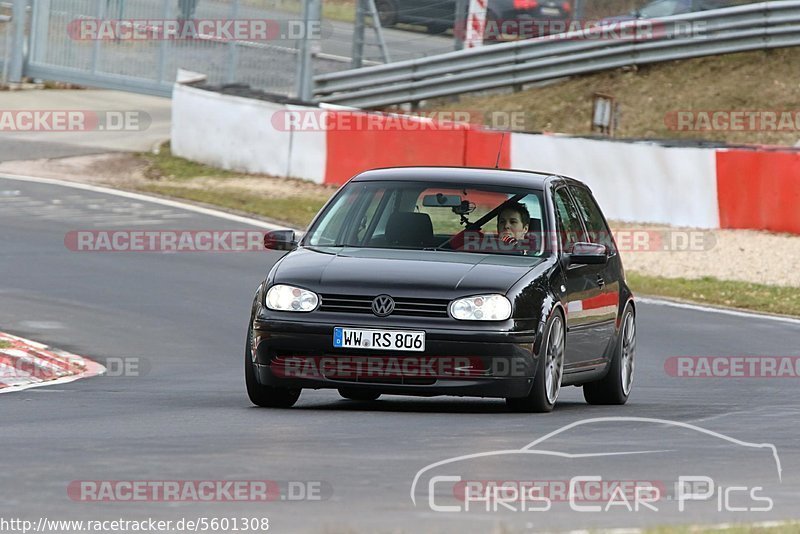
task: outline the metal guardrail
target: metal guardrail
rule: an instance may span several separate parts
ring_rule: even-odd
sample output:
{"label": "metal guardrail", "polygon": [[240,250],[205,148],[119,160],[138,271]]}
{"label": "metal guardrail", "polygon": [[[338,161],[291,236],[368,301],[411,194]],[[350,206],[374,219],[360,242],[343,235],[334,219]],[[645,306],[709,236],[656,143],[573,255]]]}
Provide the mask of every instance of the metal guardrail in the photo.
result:
{"label": "metal guardrail", "polygon": [[559,35],[500,44],[377,66],[315,76],[314,100],[363,108],[372,108],[470,92],[517,85],[622,67],[714,55],[800,45],[800,0],[777,0],[645,21],[629,21],[617,27],[637,30],[641,34],[631,39],[603,37],[602,28],[577,31]]}

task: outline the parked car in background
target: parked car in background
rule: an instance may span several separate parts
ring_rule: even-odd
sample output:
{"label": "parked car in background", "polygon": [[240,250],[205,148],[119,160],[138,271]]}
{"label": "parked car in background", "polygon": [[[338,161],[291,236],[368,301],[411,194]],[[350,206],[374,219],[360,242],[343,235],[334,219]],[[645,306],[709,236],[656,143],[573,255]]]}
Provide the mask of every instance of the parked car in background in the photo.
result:
{"label": "parked car in background", "polygon": [[619,22],[628,20],[643,19],[650,19],[659,18],[713,9],[718,9],[743,3],[735,0],[656,0],[647,4],[642,7],[627,14],[604,19],[604,22]]}
{"label": "parked car in background", "polygon": [[[452,29],[464,31],[466,20],[456,21],[456,0],[432,1],[426,0],[376,0],[376,5],[382,26],[390,27],[400,23],[420,24],[426,27],[430,33],[439,33]],[[513,35],[515,26],[534,27],[540,26],[547,27],[547,21],[567,21],[571,19],[573,11],[572,0],[489,0],[488,5],[487,18],[490,34],[490,39],[494,41],[494,34],[491,30],[491,25],[504,26]],[[535,37],[530,32],[517,30],[516,33],[522,33],[526,37]],[[535,21],[544,21],[544,25],[529,24]]]}

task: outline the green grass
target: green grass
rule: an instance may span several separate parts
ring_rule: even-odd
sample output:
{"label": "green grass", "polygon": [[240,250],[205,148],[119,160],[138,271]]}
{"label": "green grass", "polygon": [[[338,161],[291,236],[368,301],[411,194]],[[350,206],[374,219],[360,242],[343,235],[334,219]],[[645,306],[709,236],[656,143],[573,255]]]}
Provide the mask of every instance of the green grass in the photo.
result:
{"label": "green grass", "polygon": [[723,306],[786,315],[800,316],[800,288],[772,286],[745,282],[719,280],[710,276],[698,279],[668,278],[648,276],[628,271],[627,276],[628,282],[635,294],[659,296],[687,300],[704,304]]}
{"label": "green grass", "polygon": [[[237,179],[250,179],[255,178],[266,182],[279,179],[261,175],[250,175],[219,169],[172,155],[167,142],[161,148],[158,154],[144,153],[139,155],[147,164],[145,171],[146,181],[132,186],[138,191],[204,203],[260,216],[300,228],[305,228],[334,190],[323,186],[296,187],[297,194],[270,196],[269,192],[250,190],[237,184]],[[200,186],[194,181],[202,180]]]}
{"label": "green grass", "polygon": [[165,143],[161,148],[158,154],[148,153],[141,153],[140,155],[149,165],[147,171],[147,177],[156,180],[166,179],[185,180],[203,177],[216,177],[223,178],[236,176],[238,174],[209,166],[172,155],[169,143]]}

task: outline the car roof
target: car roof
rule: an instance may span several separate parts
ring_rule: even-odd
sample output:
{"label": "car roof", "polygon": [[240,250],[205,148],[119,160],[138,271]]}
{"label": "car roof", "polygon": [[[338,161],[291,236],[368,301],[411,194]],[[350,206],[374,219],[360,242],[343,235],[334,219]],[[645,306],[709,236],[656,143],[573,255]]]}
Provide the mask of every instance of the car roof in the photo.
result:
{"label": "car roof", "polygon": [[484,185],[488,184],[533,189],[542,189],[548,179],[556,175],[549,173],[521,170],[514,170],[487,168],[419,166],[421,167],[397,167],[376,169],[363,172],[354,177],[351,181],[357,182],[368,181],[432,181],[465,185]]}

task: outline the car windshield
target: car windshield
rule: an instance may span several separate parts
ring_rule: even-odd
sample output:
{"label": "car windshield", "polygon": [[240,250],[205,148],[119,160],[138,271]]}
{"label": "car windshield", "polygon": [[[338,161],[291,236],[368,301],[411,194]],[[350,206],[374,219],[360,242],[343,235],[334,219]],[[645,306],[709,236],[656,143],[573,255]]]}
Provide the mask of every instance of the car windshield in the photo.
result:
{"label": "car windshield", "polygon": [[302,245],[312,247],[354,247],[429,250],[536,256],[544,256],[545,248],[542,237],[546,231],[541,191],[487,185],[459,187],[451,183],[445,184],[423,181],[376,181],[372,182],[352,182],[344,187],[312,226],[304,238]]}

